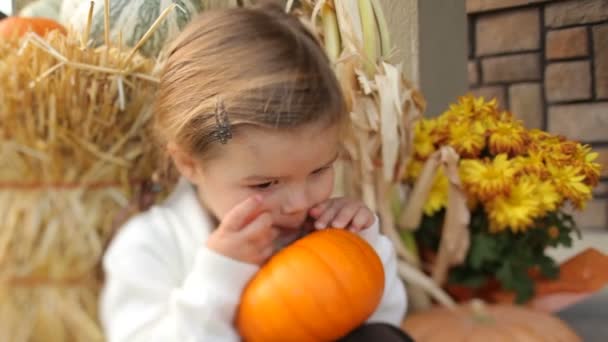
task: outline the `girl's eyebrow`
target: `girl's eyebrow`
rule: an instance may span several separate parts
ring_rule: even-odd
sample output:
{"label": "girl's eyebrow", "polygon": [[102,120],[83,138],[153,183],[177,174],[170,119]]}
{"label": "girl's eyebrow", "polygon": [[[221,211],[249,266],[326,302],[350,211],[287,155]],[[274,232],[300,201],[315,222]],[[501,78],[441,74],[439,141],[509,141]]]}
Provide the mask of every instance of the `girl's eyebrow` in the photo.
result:
{"label": "girl's eyebrow", "polygon": [[245,178],[245,181],[253,181],[251,182],[260,181],[266,181],[272,179],[276,179],[276,177],[269,176],[253,175],[252,175]]}
{"label": "girl's eyebrow", "polygon": [[[280,178],[281,177],[272,176],[256,175],[252,175],[245,178],[245,181],[253,181],[251,182],[258,181],[266,181],[268,180]],[[339,152],[337,152],[331,159],[331,160],[324,164],[320,167],[316,169],[314,171],[327,167],[335,162],[339,157]]]}

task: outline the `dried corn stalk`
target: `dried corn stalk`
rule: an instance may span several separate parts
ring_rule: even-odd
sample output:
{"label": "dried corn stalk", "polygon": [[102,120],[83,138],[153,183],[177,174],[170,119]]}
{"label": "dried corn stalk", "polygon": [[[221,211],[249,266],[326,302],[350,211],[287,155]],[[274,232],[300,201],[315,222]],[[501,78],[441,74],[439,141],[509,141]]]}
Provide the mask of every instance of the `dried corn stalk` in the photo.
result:
{"label": "dried corn stalk", "polygon": [[[343,141],[345,153],[344,165],[339,168],[340,192],[360,197],[373,210],[379,213],[382,230],[393,241],[400,259],[399,270],[401,277],[411,284],[422,287],[437,300],[447,306],[454,305],[452,301],[435,283],[419,270],[418,259],[414,252],[407,249],[401,240],[390,204],[394,199],[393,193],[398,186],[413,152],[413,129],[415,121],[421,117],[425,107],[423,96],[405,79],[400,65],[389,64],[386,59],[392,48],[385,18],[378,0],[337,1],[325,0],[299,2],[301,6],[293,10],[300,13],[321,39],[343,89],[350,111],[351,124]],[[288,2],[287,7],[291,8],[293,2]]]}
{"label": "dried corn stalk", "polygon": [[448,201],[437,258],[432,269],[433,280],[438,284],[444,284],[447,278],[447,274],[450,266],[461,264],[465,260],[470,243],[468,226],[470,219],[470,212],[467,206],[466,194],[461,184],[458,173],[458,156],[454,149],[448,146],[443,146],[437,151],[433,153],[425,163],[422,171],[414,186],[406,206],[399,219],[399,226],[405,230],[414,230],[418,228],[422,219],[424,205],[428,197],[434,178],[440,167],[442,167],[448,179]]}
{"label": "dried corn stalk", "polygon": [[158,63],[142,57],[135,51],[121,51],[119,47],[90,49],[76,32],[71,32],[67,37],[53,32],[44,39],[31,33],[20,41],[0,41],[0,219],[0,341],[102,341],[103,337],[97,318],[97,295],[102,281],[99,265],[103,251],[113,233],[113,218],[138,194],[139,184],[151,178],[156,160],[151,149],[149,128],[150,106],[156,91]]}

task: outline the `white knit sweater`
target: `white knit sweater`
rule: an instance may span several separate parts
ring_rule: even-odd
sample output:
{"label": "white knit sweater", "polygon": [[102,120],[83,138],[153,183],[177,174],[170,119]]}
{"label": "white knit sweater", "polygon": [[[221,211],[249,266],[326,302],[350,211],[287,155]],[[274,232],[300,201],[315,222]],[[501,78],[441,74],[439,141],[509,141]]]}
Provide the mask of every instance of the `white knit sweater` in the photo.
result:
{"label": "white knit sweater", "polygon": [[[188,182],[181,180],[175,190],[164,203],[134,217],[123,227],[110,246],[103,260],[103,265],[107,277],[100,301],[100,313],[102,323],[108,342],[171,341],[240,341],[239,335],[232,324],[242,291],[259,266],[237,261],[216,253],[205,247],[205,242],[214,228],[209,218],[199,204],[195,190]],[[396,274],[396,256],[391,242],[379,233],[378,220],[374,225],[359,234],[371,244],[382,260],[385,271],[385,291],[379,307],[367,322],[383,322],[399,325],[406,311],[406,299],[404,286]]]}

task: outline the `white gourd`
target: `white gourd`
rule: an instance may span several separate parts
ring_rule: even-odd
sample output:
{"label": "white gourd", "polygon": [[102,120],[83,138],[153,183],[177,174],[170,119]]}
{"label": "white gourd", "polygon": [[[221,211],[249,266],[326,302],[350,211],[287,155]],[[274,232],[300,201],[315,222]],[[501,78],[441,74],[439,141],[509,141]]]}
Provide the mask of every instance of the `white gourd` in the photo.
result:
{"label": "white gourd", "polygon": [[[139,52],[148,57],[156,57],[164,47],[166,43],[173,39],[193,17],[204,9],[200,0],[110,0],[110,42],[117,42],[120,31],[123,45],[133,47],[152,25],[166,7],[175,2],[178,6],[165,19],[148,41],[140,48]],[[70,13],[69,5],[64,4],[62,16],[68,17],[66,24],[81,32],[85,30],[90,4],[90,0],[80,0],[78,5],[74,11]],[[104,44],[104,0],[94,0],[95,4],[90,35],[94,47]],[[74,0],[64,0],[68,2],[74,2]]]}
{"label": "white gourd", "polygon": [[42,17],[51,19],[59,21],[59,15],[61,3],[61,0],[38,0],[30,3],[20,10],[18,15],[24,17]]}

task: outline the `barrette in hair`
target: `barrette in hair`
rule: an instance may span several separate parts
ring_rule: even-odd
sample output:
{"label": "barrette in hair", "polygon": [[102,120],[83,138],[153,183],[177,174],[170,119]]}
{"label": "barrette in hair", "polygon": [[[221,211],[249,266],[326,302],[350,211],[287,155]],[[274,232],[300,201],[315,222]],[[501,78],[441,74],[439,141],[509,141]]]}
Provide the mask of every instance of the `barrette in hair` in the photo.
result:
{"label": "barrette in hair", "polygon": [[231,128],[227,113],[224,106],[223,102],[218,98],[216,106],[215,114],[216,120],[216,129],[213,133],[214,137],[218,140],[223,144],[226,144],[228,140],[232,138]]}

